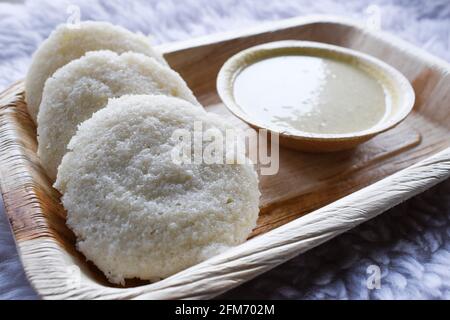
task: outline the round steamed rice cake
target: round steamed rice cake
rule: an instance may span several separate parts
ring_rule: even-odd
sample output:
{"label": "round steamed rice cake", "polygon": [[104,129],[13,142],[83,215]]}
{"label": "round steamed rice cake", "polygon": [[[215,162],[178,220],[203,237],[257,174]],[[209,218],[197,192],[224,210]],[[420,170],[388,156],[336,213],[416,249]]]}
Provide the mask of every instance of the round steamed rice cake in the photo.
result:
{"label": "round steamed rice cake", "polygon": [[75,134],[78,124],[87,119],[96,111],[104,107],[108,103],[108,98],[117,97],[127,94],[165,94],[182,98],[199,105],[196,99],[179,74],[169,68],[158,63],[152,58],[141,54],[129,52],[119,55],[111,51],[95,51],[69,63],[56,71],[54,75],[47,80],[38,117],[38,152],[41,162],[49,177],[54,180],[56,176],[57,170],[71,137]]}
{"label": "round steamed rice cake", "polygon": [[[105,108],[95,113],[92,118],[82,123],[69,145],[70,151],[63,157],[55,186],[63,194],[62,201],[67,211],[67,223],[77,236],[77,248],[103,272],[111,282],[122,283],[127,277],[154,280],[167,277],[244,241],[257,223],[259,194],[257,174],[251,164],[178,164],[171,159],[172,148],[180,142],[172,135],[175,129],[185,129],[192,133],[195,122],[201,121],[204,130],[216,128],[223,132],[227,128],[220,119],[180,99],[164,96],[137,95],[112,99]],[[194,135],[192,142],[203,138]]]}
{"label": "round steamed rice cake", "polygon": [[39,107],[45,82],[55,71],[69,62],[82,56],[88,51],[105,50],[110,50],[119,53],[130,51],[141,53],[154,58],[165,65],[166,63],[161,54],[153,49],[148,38],[141,34],[137,34],[127,30],[122,27],[103,22],[86,21],[82,22],[78,25],[62,24],[56,28],[44,42],[40,46],[34,54],[32,60],[26,79],[25,86],[27,108],[32,119],[36,122]]}

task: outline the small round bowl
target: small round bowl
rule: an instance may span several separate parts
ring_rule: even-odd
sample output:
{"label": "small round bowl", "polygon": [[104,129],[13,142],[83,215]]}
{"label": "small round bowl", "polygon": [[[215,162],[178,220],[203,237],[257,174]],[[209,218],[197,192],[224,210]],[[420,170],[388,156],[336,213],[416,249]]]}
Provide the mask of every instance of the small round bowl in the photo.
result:
{"label": "small round bowl", "polygon": [[[219,72],[217,80],[217,89],[220,97],[228,109],[236,116],[247,123],[252,127],[258,129],[264,129],[279,135],[279,141],[282,146],[306,152],[330,152],[350,149],[397,125],[406,118],[414,106],[415,96],[413,88],[407,79],[397,70],[385,63],[371,56],[352,50],[337,46],[317,42],[288,40],[290,41],[278,41],[256,46],[242,51],[228,59]],[[270,127],[270,124],[261,123],[247,114],[244,109],[239,106],[234,97],[234,82],[239,73],[247,67],[261,60],[286,55],[298,55],[328,58],[356,65],[363,66],[378,80],[387,88],[386,93],[393,104],[391,110],[380,122],[366,130],[341,134],[315,133],[305,132],[296,130],[295,133]]]}

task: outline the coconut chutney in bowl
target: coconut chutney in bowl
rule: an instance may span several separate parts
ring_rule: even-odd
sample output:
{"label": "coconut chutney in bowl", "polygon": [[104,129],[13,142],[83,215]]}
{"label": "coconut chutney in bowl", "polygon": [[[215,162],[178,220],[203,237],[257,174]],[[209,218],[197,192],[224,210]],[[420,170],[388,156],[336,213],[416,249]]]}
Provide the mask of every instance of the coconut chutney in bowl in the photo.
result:
{"label": "coconut chutney in bowl", "polygon": [[414,104],[414,92],[408,80],[399,72],[385,63],[375,58],[353,50],[321,43],[302,41],[279,41],[256,46],[243,51],[230,58],[224,65],[219,73],[217,82],[219,94],[230,111],[253,127],[266,129],[278,134],[282,145],[300,150],[325,152],[349,149],[398,124],[408,115]]}

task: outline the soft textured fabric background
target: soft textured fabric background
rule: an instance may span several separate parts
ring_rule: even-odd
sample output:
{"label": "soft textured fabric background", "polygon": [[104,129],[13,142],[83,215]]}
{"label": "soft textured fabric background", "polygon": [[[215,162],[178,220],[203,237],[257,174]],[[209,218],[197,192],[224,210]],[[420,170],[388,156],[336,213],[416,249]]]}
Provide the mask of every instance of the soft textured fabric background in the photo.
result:
{"label": "soft textured fabric background", "polygon": [[[382,28],[391,32],[450,61],[450,4],[449,0],[423,1],[411,0],[389,1],[370,1],[290,0],[268,1],[233,0],[139,1],[98,0],[82,1],[29,1],[11,0],[0,4],[0,89],[7,87],[11,82],[24,77],[32,54],[38,45],[58,23],[65,22],[68,16],[67,6],[74,3],[80,7],[82,20],[105,20],[122,25],[132,30],[152,34],[156,43],[181,40],[221,31],[239,29],[264,21],[274,20],[314,13],[325,13],[348,16],[361,20],[368,19],[366,8],[372,4],[377,5],[381,14]],[[320,298],[383,299],[415,298],[420,299],[450,299],[450,180],[397,207],[326,244],[298,257],[242,286],[224,295],[223,298],[285,298],[316,299]],[[24,299],[37,298],[24,276],[4,214],[0,212],[0,299]],[[382,273],[381,288],[377,290],[368,290],[366,286],[367,267],[372,264],[379,265]]]}

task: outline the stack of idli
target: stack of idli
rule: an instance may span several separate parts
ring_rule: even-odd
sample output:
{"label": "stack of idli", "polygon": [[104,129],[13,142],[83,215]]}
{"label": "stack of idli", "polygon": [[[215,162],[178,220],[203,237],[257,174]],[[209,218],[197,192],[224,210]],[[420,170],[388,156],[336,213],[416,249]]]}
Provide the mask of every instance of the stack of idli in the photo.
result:
{"label": "stack of idli", "polygon": [[[36,51],[26,79],[26,100],[30,116],[36,122],[38,137],[38,155],[47,174],[62,195],[61,200],[67,212],[67,224],[76,236],[78,249],[103,272],[111,283],[124,284],[126,279],[135,278],[154,281],[164,278],[209,258],[245,241],[256,224],[259,200],[258,178],[252,164],[226,161],[210,164],[173,161],[173,152],[180,142],[173,136],[176,130],[193,133],[195,123],[201,122],[203,130],[213,129],[224,134],[231,128],[220,119],[204,110],[179,74],[170,68],[160,53],[152,47],[146,37],[107,23],[95,22],[84,22],[76,26],[60,25]],[[202,136],[193,134],[192,145],[202,144]],[[244,153],[234,159],[243,159]]]}

